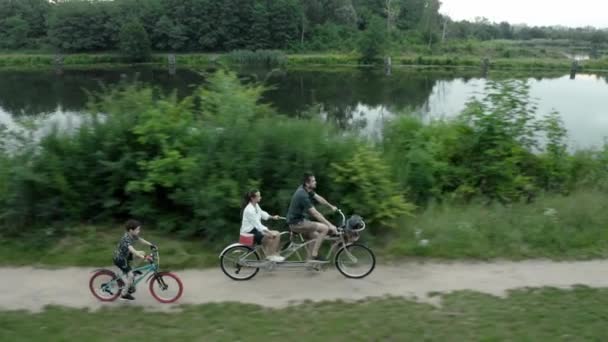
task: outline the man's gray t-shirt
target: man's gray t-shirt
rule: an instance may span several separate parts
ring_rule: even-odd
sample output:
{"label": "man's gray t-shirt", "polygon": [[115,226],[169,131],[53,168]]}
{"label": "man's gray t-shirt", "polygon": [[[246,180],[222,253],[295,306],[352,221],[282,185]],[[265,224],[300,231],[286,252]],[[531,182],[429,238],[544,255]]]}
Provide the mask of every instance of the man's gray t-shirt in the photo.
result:
{"label": "man's gray t-shirt", "polygon": [[314,191],[307,192],[302,185],[296,191],[292,197],[286,218],[289,225],[297,224],[305,220],[309,219],[308,211],[313,205],[315,195]]}

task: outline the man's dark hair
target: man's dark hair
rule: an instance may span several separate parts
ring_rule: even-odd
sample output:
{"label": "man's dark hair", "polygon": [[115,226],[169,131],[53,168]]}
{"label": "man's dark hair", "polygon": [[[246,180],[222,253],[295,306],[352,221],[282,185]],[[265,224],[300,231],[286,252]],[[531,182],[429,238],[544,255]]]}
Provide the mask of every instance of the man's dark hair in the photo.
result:
{"label": "man's dark hair", "polygon": [[142,225],[141,224],[139,221],[132,219],[131,219],[126,222],[125,227],[126,231],[129,231],[134,230],[138,227]]}
{"label": "man's dark hair", "polygon": [[305,172],[303,175],[302,179],[302,183],[303,185],[307,183],[310,179],[310,178],[314,177],[314,174],[311,172]]}

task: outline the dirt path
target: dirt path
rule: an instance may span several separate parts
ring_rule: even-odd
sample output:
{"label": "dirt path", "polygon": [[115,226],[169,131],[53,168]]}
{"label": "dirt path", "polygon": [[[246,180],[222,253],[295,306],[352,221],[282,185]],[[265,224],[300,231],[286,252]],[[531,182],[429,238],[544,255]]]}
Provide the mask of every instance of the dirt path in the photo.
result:
{"label": "dirt path", "polygon": [[[507,290],[525,287],[539,287],[548,286],[566,288],[575,285],[584,285],[592,287],[608,287],[608,260],[581,262],[562,262],[540,261],[482,263],[406,263],[399,266],[380,266],[369,276],[362,280],[353,280],[345,278],[333,268],[319,273],[308,271],[278,271],[271,273],[261,271],[254,279],[244,282],[235,282],[226,277],[219,269],[177,271],[185,286],[184,294],[178,304],[198,304],[216,302],[235,301],[273,307],[281,307],[306,300],[316,301],[341,299],[352,300],[389,295],[394,296],[415,297],[423,301],[433,302],[437,300],[426,296],[433,292],[448,292],[460,290],[472,290],[500,296],[505,295]],[[104,306],[137,305],[158,309],[171,309],[171,306],[156,303],[143,283],[139,285],[135,303],[100,303],[89,293],[88,284],[91,268],[69,268],[54,270],[27,268],[0,268],[0,310],[21,310],[40,311],[47,305],[59,305],[68,307],[97,309]]]}

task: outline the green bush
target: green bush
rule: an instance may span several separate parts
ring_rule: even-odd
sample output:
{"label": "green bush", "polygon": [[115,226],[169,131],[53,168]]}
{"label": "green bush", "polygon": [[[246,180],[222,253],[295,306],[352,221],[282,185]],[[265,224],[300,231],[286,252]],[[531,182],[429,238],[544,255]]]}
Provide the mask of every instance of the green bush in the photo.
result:
{"label": "green bush", "polygon": [[394,227],[395,219],[411,214],[415,210],[413,206],[405,201],[404,194],[398,190],[397,184],[392,181],[392,176],[389,168],[378,152],[366,147],[360,147],[351,158],[345,164],[332,163],[331,179],[336,192],[341,195],[340,203],[366,218],[372,227],[371,232],[378,233],[380,228]]}
{"label": "green bush", "polygon": [[[553,113],[542,119],[537,119],[534,102],[530,99],[528,85],[522,81],[488,82],[486,98],[469,102],[464,112],[455,120],[434,122],[424,125],[417,120],[406,116],[397,119],[385,126],[382,145],[385,157],[391,166],[397,180],[403,189],[407,189],[411,200],[422,206],[433,200],[439,201],[448,200],[468,201],[482,195],[489,202],[497,200],[503,203],[510,203],[522,200],[530,201],[542,191],[569,191],[575,187],[569,184],[575,177],[565,141],[567,134],[557,113]],[[591,166],[586,170],[602,168]]]}
{"label": "green bush", "polygon": [[91,101],[89,112],[81,126],[70,133],[56,129],[10,158],[8,171],[0,175],[10,185],[2,199],[3,207],[2,226],[26,231],[40,225],[64,222],[101,222],[135,216],[162,229],[187,235],[198,234],[210,240],[220,240],[235,234],[240,223],[239,208],[241,194],[254,184],[267,194],[264,206],[270,211],[283,215],[303,172],[312,169],[318,176],[321,191],[335,203],[344,198],[344,208],[349,211],[370,208],[361,213],[369,216],[370,222],[383,222],[398,215],[407,204],[395,196],[396,192],[389,181],[390,174],[381,166],[358,170],[350,175],[383,185],[371,193],[363,186],[358,194],[368,194],[367,200],[373,199],[378,203],[356,203],[351,195],[342,192],[346,183],[332,181],[337,174],[334,165],[349,165],[348,161],[366,157],[375,164],[379,155],[355,154],[365,143],[356,137],[337,134],[334,128],[320,121],[291,119],[277,115],[269,106],[259,102],[263,91],[263,87],[242,85],[234,74],[219,71],[192,96],[178,101],[175,95],[166,96],[155,90],[134,85],[124,85],[101,94]]}

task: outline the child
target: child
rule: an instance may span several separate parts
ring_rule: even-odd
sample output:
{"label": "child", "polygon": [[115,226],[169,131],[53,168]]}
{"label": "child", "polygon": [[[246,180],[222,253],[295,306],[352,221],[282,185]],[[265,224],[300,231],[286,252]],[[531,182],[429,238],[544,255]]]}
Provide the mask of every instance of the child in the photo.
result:
{"label": "child", "polygon": [[130,294],[134,292],[134,288],[131,288],[133,283],[134,275],[130,266],[130,262],[133,258],[133,253],[142,259],[146,259],[146,255],[144,252],[135,250],[133,245],[137,240],[149,246],[154,246],[153,244],[139,237],[141,230],[141,223],[135,220],[128,220],[126,223],[126,232],[120,240],[114,253],[113,262],[123,273],[127,275],[127,283],[123,290],[121,299],[126,300],[132,300],[136,299]]}

